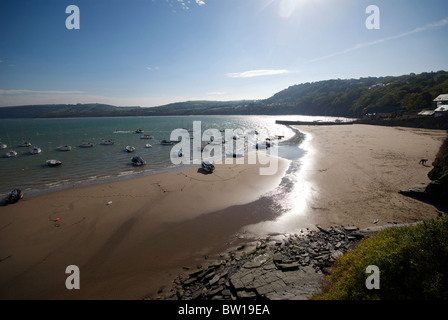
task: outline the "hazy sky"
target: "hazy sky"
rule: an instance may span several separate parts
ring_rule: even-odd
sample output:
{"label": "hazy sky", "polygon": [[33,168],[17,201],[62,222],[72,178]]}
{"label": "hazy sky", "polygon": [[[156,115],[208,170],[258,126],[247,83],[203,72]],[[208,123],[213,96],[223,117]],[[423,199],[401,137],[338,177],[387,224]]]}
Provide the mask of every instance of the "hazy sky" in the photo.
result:
{"label": "hazy sky", "polygon": [[[448,70],[448,0],[176,0],[0,0],[0,106],[48,103],[106,103],[123,106],[138,105],[146,107],[187,100],[213,100],[264,99],[294,84],[337,78],[345,79],[372,76],[382,76]],[[368,29],[365,24],[371,13],[365,13],[368,5],[376,5],[379,10],[379,29]],[[79,29],[68,29],[65,22],[75,23],[65,8],[75,4],[79,9]]]}

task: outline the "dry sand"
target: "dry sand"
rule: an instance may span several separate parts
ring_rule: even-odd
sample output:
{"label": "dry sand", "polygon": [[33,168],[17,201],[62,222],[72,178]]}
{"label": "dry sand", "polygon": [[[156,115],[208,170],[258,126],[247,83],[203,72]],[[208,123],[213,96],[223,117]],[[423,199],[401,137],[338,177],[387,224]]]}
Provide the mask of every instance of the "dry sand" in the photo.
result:
{"label": "dry sand", "polygon": [[[307,216],[312,222],[323,226],[342,225],[355,225],[361,228],[372,226],[376,219],[378,225],[396,222],[405,223],[434,218],[440,213],[435,206],[398,194],[398,190],[410,188],[430,182],[427,174],[446,135],[446,131],[409,128],[362,125],[343,125],[339,126],[294,126],[299,130],[309,135],[312,155],[310,159],[311,163],[307,168],[306,178],[311,181],[312,195],[308,203],[309,210]],[[419,164],[421,158],[429,159],[427,167]]]}
{"label": "dry sand", "polygon": [[[181,272],[183,266],[193,267],[207,262],[203,257],[225,251],[238,242],[234,235],[246,225],[254,225],[273,218],[267,209],[272,204],[270,198],[260,196],[276,187],[290,162],[282,159],[277,175],[259,176],[259,165],[218,165],[213,175],[204,175],[197,172],[198,167],[129,180],[72,189],[25,199],[16,204],[0,208],[0,299],[140,299],[156,293],[162,286],[170,287],[173,279]],[[398,194],[398,190],[429,182],[426,176],[430,168],[417,164],[421,158],[428,158],[431,164],[446,134],[444,131],[382,127],[362,125],[296,127],[307,134],[311,148],[307,156],[303,173],[310,191],[306,204],[306,213],[298,218],[304,225],[355,225],[368,228],[376,218],[379,225],[391,222],[411,222],[435,217],[438,211],[435,207]],[[69,265],[77,265],[80,269],[81,290],[67,290],[65,268]]]}

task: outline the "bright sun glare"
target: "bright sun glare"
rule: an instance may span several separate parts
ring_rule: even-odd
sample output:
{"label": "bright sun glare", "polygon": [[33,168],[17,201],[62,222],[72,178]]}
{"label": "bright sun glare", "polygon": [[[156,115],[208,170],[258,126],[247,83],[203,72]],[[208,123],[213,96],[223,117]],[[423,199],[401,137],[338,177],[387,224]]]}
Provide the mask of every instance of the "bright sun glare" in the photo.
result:
{"label": "bright sun glare", "polygon": [[279,16],[283,18],[287,18],[291,16],[292,14],[300,4],[302,4],[307,0],[279,0],[279,4],[278,11]]}

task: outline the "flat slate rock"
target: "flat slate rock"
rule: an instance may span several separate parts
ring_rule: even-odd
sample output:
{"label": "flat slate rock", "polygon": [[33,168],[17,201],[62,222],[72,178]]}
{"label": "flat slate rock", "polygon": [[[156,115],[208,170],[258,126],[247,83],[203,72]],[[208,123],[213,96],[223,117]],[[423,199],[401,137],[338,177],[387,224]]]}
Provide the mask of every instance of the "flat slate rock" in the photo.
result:
{"label": "flat slate rock", "polygon": [[256,248],[249,253],[243,252],[241,249],[228,253],[228,259],[212,263],[206,267],[190,273],[187,277],[179,276],[168,293],[159,295],[156,299],[166,299],[188,300],[197,299],[220,300],[237,300],[241,299],[250,300],[264,299],[279,300],[302,300],[309,299],[312,295],[320,290],[322,281],[330,271],[335,260],[357,245],[362,237],[370,235],[387,227],[400,225],[377,226],[361,230],[355,226],[344,226],[324,228],[316,225],[317,230],[309,230],[295,234],[284,235],[282,240],[273,240],[269,237],[263,239],[259,239]]}

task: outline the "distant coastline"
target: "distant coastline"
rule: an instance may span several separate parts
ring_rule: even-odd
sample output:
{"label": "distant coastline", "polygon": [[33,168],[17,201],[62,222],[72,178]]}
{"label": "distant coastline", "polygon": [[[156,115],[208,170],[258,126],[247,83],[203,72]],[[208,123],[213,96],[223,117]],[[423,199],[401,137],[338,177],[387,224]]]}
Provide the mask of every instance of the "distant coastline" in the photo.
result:
{"label": "distant coastline", "polygon": [[255,100],[213,101],[204,100],[177,102],[164,105],[151,107],[131,106],[116,106],[98,103],[79,104],[41,104],[21,106],[6,106],[0,107],[0,118],[54,118],[87,117],[168,116],[209,115],[299,115],[361,118],[367,114],[390,114],[389,118],[398,118],[407,117],[411,114],[416,115],[423,110],[433,110],[436,106],[433,100],[439,95],[448,92],[448,72],[443,71],[397,76],[375,77],[369,77],[357,79],[334,79],[294,85],[283,90],[266,99]]}

